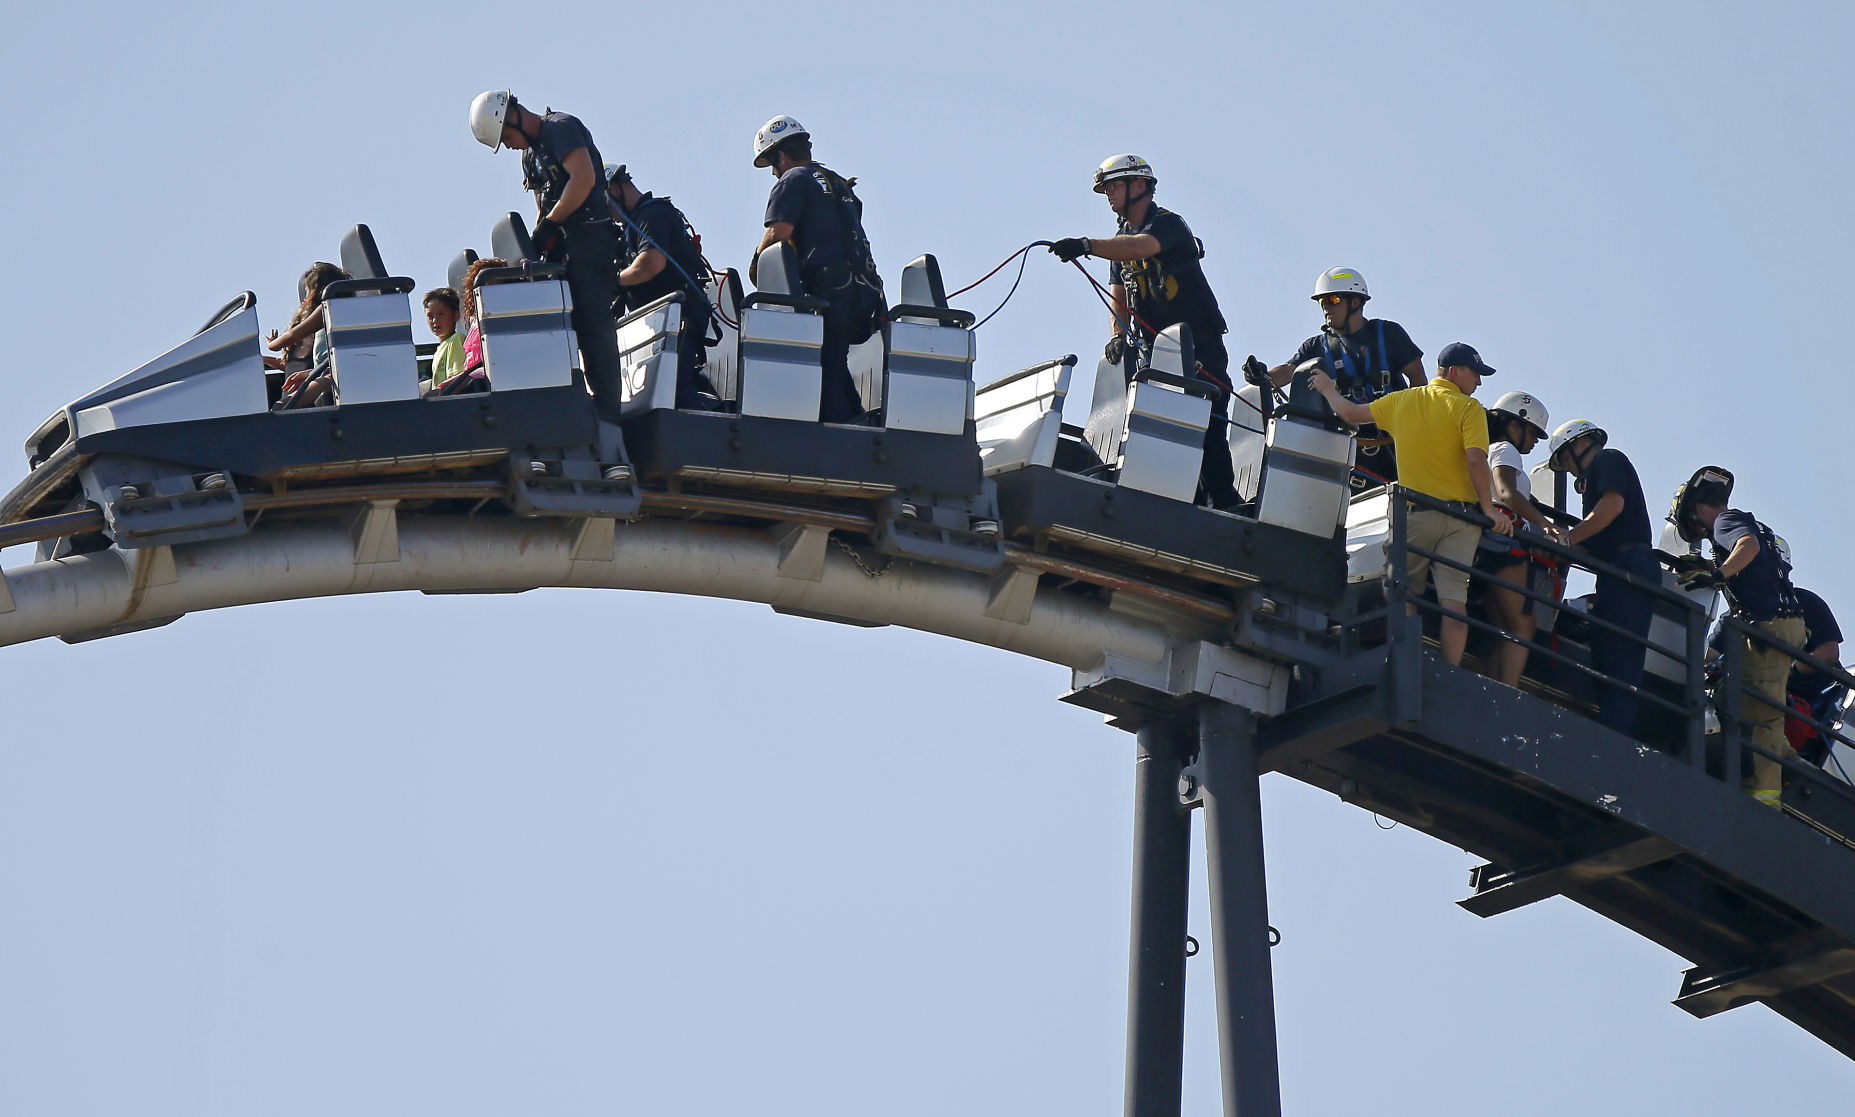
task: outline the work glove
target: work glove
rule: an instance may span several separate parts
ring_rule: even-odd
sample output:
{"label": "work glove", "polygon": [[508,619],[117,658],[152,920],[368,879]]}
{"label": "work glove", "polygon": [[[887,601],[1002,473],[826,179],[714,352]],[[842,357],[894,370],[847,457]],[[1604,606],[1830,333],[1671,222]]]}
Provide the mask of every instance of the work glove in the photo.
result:
{"label": "work glove", "polygon": [[1104,358],[1109,362],[1116,365],[1122,364],[1125,353],[1125,337],[1121,334],[1114,334],[1104,348]]}
{"label": "work glove", "polygon": [[1268,367],[1253,354],[1248,356],[1242,366],[1242,371],[1247,382],[1254,385],[1265,387],[1271,384]]}
{"label": "work glove", "polygon": [[561,249],[564,239],[562,226],[550,218],[544,216],[538,219],[530,238],[534,248],[542,261],[552,261]]}
{"label": "work glove", "polygon": [[1064,263],[1069,263],[1083,256],[1091,255],[1089,238],[1069,237],[1056,241],[1049,246],[1049,251],[1054,254]]}
{"label": "work glove", "polygon": [[1678,580],[1684,589],[1692,591],[1722,589],[1726,584],[1725,579],[1715,570],[1709,567],[1700,567],[1679,573]]}

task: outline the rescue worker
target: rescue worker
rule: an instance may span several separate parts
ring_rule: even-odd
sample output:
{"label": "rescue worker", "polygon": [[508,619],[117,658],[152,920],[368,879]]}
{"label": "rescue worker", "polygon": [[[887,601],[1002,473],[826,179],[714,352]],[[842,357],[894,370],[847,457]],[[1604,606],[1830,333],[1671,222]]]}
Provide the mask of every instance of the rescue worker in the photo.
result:
{"label": "rescue worker", "polygon": [[[1826,602],[1812,590],[1793,586],[1805,627],[1805,636],[1800,645],[1814,658],[1828,664],[1839,664],[1842,634],[1836,619]],[[1843,684],[1801,659],[1793,665],[1787,684],[1787,693],[1793,700],[1801,700],[1813,721],[1832,725],[1836,710],[1845,694]],[[1787,731],[1798,731],[1791,743],[1799,756],[1820,768],[1827,761],[1829,742],[1813,727],[1794,721],[1787,724]]]}
{"label": "rescue worker", "polygon": [[[1522,540],[1526,534],[1558,540],[1560,532],[1531,499],[1531,482],[1522,458],[1548,435],[1549,414],[1542,403],[1526,392],[1506,392],[1487,411],[1490,445],[1488,456],[1494,501],[1501,512],[1510,514],[1515,531],[1512,538],[1492,533],[1485,535],[1474,565],[1493,577],[1537,589],[1535,571],[1550,573],[1550,568],[1527,551]],[[1517,640],[1501,642],[1496,653],[1497,666],[1493,677],[1517,689],[1530,652],[1524,641],[1531,642],[1537,631],[1534,602],[1515,590],[1489,582],[1484,585],[1483,600],[1490,620]]]}
{"label": "rescue worker", "polygon": [[1139,347],[1149,351],[1157,332],[1182,322],[1189,326],[1196,363],[1192,377],[1217,389],[1205,435],[1198,501],[1226,511],[1240,505],[1228,439],[1229,359],[1223,338],[1228,327],[1201,268],[1202,248],[1183,218],[1153,202],[1157,181],[1151,166],[1138,155],[1122,154],[1104,160],[1093,175],[1093,191],[1104,196],[1118,219],[1116,235],[1106,238],[1070,237],[1054,242],[1048,249],[1066,263],[1087,255],[1111,262],[1111,292],[1114,309],[1113,333],[1103,355],[1126,371],[1125,350],[1130,328]]}
{"label": "rescue worker", "polygon": [[[1790,581],[1790,569],[1771,530],[1749,513],[1726,507],[1726,488],[1716,483],[1698,485],[1687,495],[1691,514],[1709,538],[1713,568],[1696,571],[1683,579],[1691,587],[1714,577],[1723,581],[1734,618],[1769,639],[1792,645],[1804,645],[1807,635],[1801,607]],[[1763,751],[1751,756],[1752,776],[1745,788],[1762,804],[1781,808],[1782,766],[1778,759],[1794,754],[1784,732],[1787,704],[1784,691],[1794,662],[1788,652],[1750,635],[1735,632],[1728,637],[1742,640],[1742,684],[1747,689],[1742,714],[1751,743]]]}
{"label": "rescue worker", "polygon": [[798,255],[803,294],[827,301],[823,316],[821,421],[851,422],[865,416],[862,399],[848,369],[848,349],[867,340],[878,330],[887,302],[862,223],[862,204],[854,192],[855,178],[846,179],[813,160],[810,133],[793,117],[782,115],[769,120],[755,134],[753,165],[770,169],[777,181],[769,196],[764,218],[765,231],[750,264],[750,279],[755,278],[759,253],[775,243],[790,242]]}
{"label": "rescue worker", "polygon": [[[1549,463],[1555,471],[1572,473],[1582,500],[1582,519],[1566,534],[1565,543],[1580,546],[1595,558],[1649,583],[1660,583],[1660,567],[1652,550],[1649,515],[1635,467],[1621,451],[1607,447],[1607,433],[1593,422],[1581,419],[1564,423],[1554,431],[1549,444]],[[1630,632],[1635,640],[1594,626],[1591,638],[1591,666],[1604,677],[1631,689],[1598,683],[1598,720],[1609,728],[1634,737],[1639,703],[1633,689],[1641,684],[1654,598],[1611,572],[1598,572],[1592,616]]]}
{"label": "rescue worker", "polygon": [[608,203],[624,237],[618,299],[613,311],[619,315],[641,308],[671,293],[682,292],[675,405],[679,409],[716,409],[720,401],[702,371],[706,363],[706,341],[712,312],[702,281],[708,272],[685,216],[669,199],[638,190],[625,165],[604,164]]}
{"label": "rescue worker", "polygon": [[[1293,370],[1316,358],[1326,373],[1338,383],[1344,397],[1366,404],[1386,393],[1423,384],[1422,353],[1398,322],[1366,318],[1362,310],[1371,297],[1361,272],[1351,267],[1332,267],[1317,279],[1312,297],[1320,307],[1325,322],[1320,333],[1303,341],[1290,360],[1269,370],[1270,378],[1276,386],[1289,385]],[[1366,473],[1388,481],[1397,480],[1397,463],[1388,437],[1369,424],[1355,436],[1359,446],[1357,465]],[[1355,491],[1380,484],[1374,477],[1355,473],[1350,481]]]}
{"label": "rescue worker", "polygon": [[[1425,507],[1412,507],[1407,518],[1406,543],[1454,561],[1459,567],[1436,564],[1429,558],[1407,550],[1406,566],[1412,597],[1421,593],[1427,573],[1433,581],[1440,609],[1439,640],[1444,661],[1459,666],[1466,645],[1469,571],[1481,539],[1483,527],[1465,514],[1479,512],[1498,534],[1512,534],[1512,523],[1499,515],[1493,500],[1488,457],[1488,421],[1483,407],[1471,398],[1485,376],[1495,374],[1473,347],[1456,341],[1441,350],[1437,376],[1421,389],[1384,395],[1366,404],[1342,396],[1333,377],[1320,367],[1311,369],[1310,384],[1344,422],[1356,425],[1375,423],[1395,440],[1406,470],[1401,485],[1451,506],[1451,512]],[[1418,612],[1414,599],[1407,603],[1407,613]]]}
{"label": "rescue worker", "polygon": [[618,286],[617,263],[619,232],[602,190],[602,161],[590,133],[576,117],[562,113],[535,114],[524,106],[507,90],[482,92],[470,106],[470,129],[477,140],[494,151],[506,146],[522,152],[523,186],[535,194],[538,214],[530,239],[545,261],[565,264],[566,279],[572,298],[571,322],[583,357],[584,371],[602,417],[615,421],[619,415],[621,370],[612,309]]}

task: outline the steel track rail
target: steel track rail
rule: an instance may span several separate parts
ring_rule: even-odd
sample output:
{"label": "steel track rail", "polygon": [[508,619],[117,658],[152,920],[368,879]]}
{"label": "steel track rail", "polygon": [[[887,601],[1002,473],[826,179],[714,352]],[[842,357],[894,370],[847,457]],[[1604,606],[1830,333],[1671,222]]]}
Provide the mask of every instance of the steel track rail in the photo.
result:
{"label": "steel track rail", "polygon": [[[498,480],[394,481],[244,495],[247,510],[307,509],[392,500],[486,500],[506,495],[507,483]],[[1102,566],[1007,544],[1006,560],[1015,567],[1053,574],[1130,595],[1213,622],[1228,623],[1237,620],[1237,611],[1229,602],[1144,580]],[[658,511],[738,516],[868,535],[875,530],[874,516],[781,501],[641,488],[644,508]],[[94,508],[0,526],[0,548],[100,531],[106,526],[101,510]]]}

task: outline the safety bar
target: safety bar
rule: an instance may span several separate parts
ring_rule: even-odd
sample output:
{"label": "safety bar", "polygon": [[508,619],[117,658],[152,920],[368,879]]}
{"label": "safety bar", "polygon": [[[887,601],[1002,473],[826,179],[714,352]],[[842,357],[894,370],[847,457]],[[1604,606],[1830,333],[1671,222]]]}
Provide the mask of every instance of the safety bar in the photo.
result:
{"label": "safety bar", "polygon": [[765,291],[755,291],[743,298],[739,305],[743,310],[756,306],[778,306],[801,310],[821,312],[828,307],[828,300],[808,296],[783,294]]}
{"label": "safety bar", "polygon": [[899,304],[889,309],[889,315],[892,319],[904,317],[933,319],[941,325],[964,329],[971,328],[977,316],[971,312],[940,307],[912,304]]}
{"label": "safety bar", "polygon": [[980,386],[976,391],[983,393],[1043,372],[1048,369],[1062,365],[1075,365],[1078,358],[1073,353],[1060,358],[1043,362],[1011,373]]}
{"label": "safety bar", "polygon": [[628,324],[640,320],[670,304],[683,302],[685,297],[683,291],[673,291],[635,310],[629,312],[616,320],[615,328],[622,328]]}
{"label": "safety bar", "polygon": [[228,302],[211,316],[204,325],[193,333],[196,337],[219,325],[247,309],[256,305],[257,300],[254,292],[246,291]]}
{"label": "safety bar", "polygon": [[1175,388],[1184,393],[1206,399],[1215,403],[1222,390],[1212,385],[1185,377],[1148,368],[1140,370],[1133,378],[1134,383],[1151,382]]}
{"label": "safety bar", "polygon": [[565,274],[565,265],[528,262],[523,264],[482,269],[476,276],[477,287],[501,284],[563,278]]}
{"label": "safety bar", "polygon": [[371,278],[337,280],[327,284],[323,290],[324,299],[381,294],[408,294],[416,288],[416,280],[406,277]]}

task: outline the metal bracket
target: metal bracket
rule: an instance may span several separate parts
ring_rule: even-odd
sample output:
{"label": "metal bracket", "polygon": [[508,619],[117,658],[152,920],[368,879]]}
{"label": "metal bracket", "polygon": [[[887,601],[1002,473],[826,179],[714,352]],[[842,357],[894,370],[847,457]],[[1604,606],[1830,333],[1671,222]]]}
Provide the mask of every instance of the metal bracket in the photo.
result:
{"label": "metal bracket", "polygon": [[354,544],[354,561],[356,565],[398,562],[400,555],[397,528],[397,500],[370,501],[358,506],[344,517],[344,524]]}
{"label": "metal bracket", "polygon": [[984,615],[989,618],[1021,625],[1028,623],[1031,617],[1039,580],[1039,572],[1018,567],[1010,567],[993,577],[988,588],[988,597]]}
{"label": "metal bracket", "polygon": [[822,580],[830,536],[829,529],[813,525],[781,524],[772,529],[771,534],[779,549],[779,557],[776,569],[781,578],[817,583]]}
{"label": "metal bracket", "polygon": [[574,562],[611,562],[615,558],[616,546],[617,519],[588,515],[577,523],[571,557]]}

